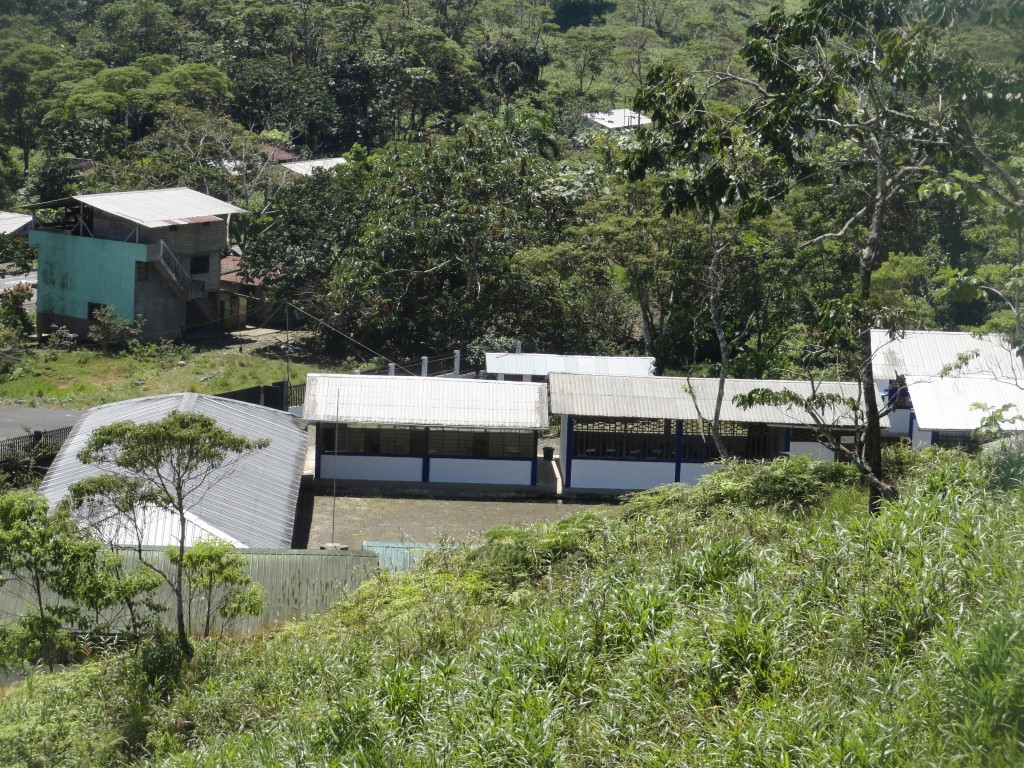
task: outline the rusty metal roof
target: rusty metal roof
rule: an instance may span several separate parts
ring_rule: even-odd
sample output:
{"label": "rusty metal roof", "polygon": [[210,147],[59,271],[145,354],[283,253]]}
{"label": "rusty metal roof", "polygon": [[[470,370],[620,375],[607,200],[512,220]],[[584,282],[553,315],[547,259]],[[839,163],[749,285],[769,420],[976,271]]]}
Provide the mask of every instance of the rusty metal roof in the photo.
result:
{"label": "rusty metal roof", "polygon": [[414,426],[438,426],[517,429],[543,429],[548,427],[547,387],[543,384],[435,377],[308,374],[303,417],[310,421],[361,424],[392,424]]}

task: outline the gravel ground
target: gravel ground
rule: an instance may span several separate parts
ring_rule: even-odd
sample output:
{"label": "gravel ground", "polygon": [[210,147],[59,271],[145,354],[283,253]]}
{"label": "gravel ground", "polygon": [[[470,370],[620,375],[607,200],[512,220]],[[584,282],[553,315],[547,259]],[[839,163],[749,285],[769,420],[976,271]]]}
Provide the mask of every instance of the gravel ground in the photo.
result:
{"label": "gravel ground", "polygon": [[591,504],[508,500],[482,501],[461,499],[360,497],[319,495],[315,499],[308,547],[314,549],[331,542],[347,545],[352,549],[360,549],[363,541],[407,541],[427,543],[439,541],[443,537],[460,541],[481,541],[485,532],[497,524],[521,524],[556,520],[595,506]]}

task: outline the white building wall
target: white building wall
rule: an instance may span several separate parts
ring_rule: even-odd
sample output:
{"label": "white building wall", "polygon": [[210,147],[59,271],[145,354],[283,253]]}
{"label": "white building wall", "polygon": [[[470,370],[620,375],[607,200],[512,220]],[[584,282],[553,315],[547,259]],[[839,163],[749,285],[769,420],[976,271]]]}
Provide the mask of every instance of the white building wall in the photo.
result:
{"label": "white building wall", "polygon": [[720,468],[718,465],[697,463],[683,463],[680,469],[680,483],[692,485],[696,483],[700,478],[713,472]]}
{"label": "white building wall", "polygon": [[929,430],[919,430],[915,429],[911,436],[911,442],[913,450],[922,450],[931,446],[933,432]]}
{"label": "white building wall", "polygon": [[790,456],[797,456],[806,455],[815,460],[828,461],[832,461],[835,457],[833,452],[825,446],[817,442],[791,442],[789,452]]}
{"label": "white building wall", "polygon": [[532,462],[523,460],[441,458],[430,458],[429,477],[430,482],[469,484],[530,485],[532,473]]}
{"label": "white building wall", "polygon": [[560,416],[559,450],[558,459],[559,469],[563,482],[566,475],[566,463],[568,455],[568,423],[569,417],[565,415]]}
{"label": "white building wall", "polygon": [[675,482],[675,462],[632,461],[624,460],[597,460],[581,458],[573,458],[571,466],[571,489],[640,490]]}
{"label": "white building wall", "polygon": [[891,435],[909,435],[912,411],[909,409],[902,409],[891,412],[888,417],[889,426],[885,431]]}
{"label": "white building wall", "polygon": [[418,457],[356,456],[323,454],[320,458],[320,469],[319,478],[324,479],[382,481],[402,482],[422,482],[423,459]]}

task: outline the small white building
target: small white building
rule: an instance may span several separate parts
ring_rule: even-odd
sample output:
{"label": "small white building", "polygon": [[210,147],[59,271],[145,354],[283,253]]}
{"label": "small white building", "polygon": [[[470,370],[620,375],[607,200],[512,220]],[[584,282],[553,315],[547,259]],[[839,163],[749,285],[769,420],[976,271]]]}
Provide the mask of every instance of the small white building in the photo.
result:
{"label": "small white building", "polygon": [[546,380],[550,373],[558,372],[602,375],[653,376],[656,358],[650,357],[564,355],[534,353],[488,352],[484,355],[487,375],[507,380]]}
{"label": "small white building", "polygon": [[546,384],[478,380],[474,379],[324,374],[311,374],[307,377],[304,418],[316,426],[316,479],[322,480],[534,486],[537,482],[537,448],[539,432],[549,427]]}
{"label": "small white building", "polygon": [[587,113],[586,118],[599,127],[608,130],[622,130],[640,127],[652,123],[650,118],[627,108],[622,108],[604,112]]}
{"label": "small white building", "polygon": [[880,404],[895,401],[885,434],[890,438],[907,438],[915,449],[934,445],[967,445],[973,442],[974,434],[988,411],[1009,405],[1001,425],[1008,430],[1024,430],[1024,426],[1011,420],[1024,415],[1024,368],[1019,357],[1006,340],[997,334],[978,335],[965,332],[926,331],[908,331],[891,338],[887,331],[875,329],[871,333],[874,381]]}
{"label": "small white building", "polygon": [[[561,417],[560,466],[564,489],[615,491],[640,490],[675,482],[692,483],[716,468],[713,462],[719,458],[707,426],[714,413],[719,379],[611,376],[552,373],[550,379],[551,411]],[[814,392],[857,403],[859,387],[851,382],[772,381],[727,379],[719,429],[731,456],[749,459],[769,459],[784,455],[808,455],[818,459],[833,460],[833,453],[817,441],[813,419],[799,407],[758,405],[745,410],[734,403],[734,398],[758,389],[787,390],[808,398]],[[840,403],[823,403],[818,414],[831,429],[850,432],[850,440],[861,421],[859,413]]]}
{"label": "small white building", "polygon": [[321,171],[328,171],[339,165],[347,163],[347,160],[343,157],[335,157],[333,158],[326,158],[282,163],[281,167],[286,169],[291,172],[301,176],[311,176],[314,172]]}

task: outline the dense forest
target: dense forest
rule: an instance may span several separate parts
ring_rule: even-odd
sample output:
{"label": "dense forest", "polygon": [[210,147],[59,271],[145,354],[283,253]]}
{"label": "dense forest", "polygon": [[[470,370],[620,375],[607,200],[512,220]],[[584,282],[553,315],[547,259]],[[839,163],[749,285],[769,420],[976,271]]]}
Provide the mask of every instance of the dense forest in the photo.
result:
{"label": "dense forest", "polygon": [[[396,4],[299,0],[274,4],[241,0],[2,0],[0,31],[0,208],[90,191],[186,185],[247,207],[234,232],[248,276],[266,281],[269,299],[285,298],[361,343],[343,351],[404,356],[499,347],[517,338],[530,350],[580,353],[647,352],[664,368],[697,370],[727,365],[732,375],[767,376],[810,367],[849,377],[858,364],[854,329],[868,325],[1019,331],[1022,243],[1021,6],[1013,0],[972,3],[887,0],[769,4],[680,0],[405,0]],[[273,161],[275,146],[312,158],[345,154],[348,163],[304,181],[286,180]],[[653,127],[622,134],[590,128],[584,114],[629,105],[655,118]],[[324,344],[348,344],[340,335],[326,335]]]}

